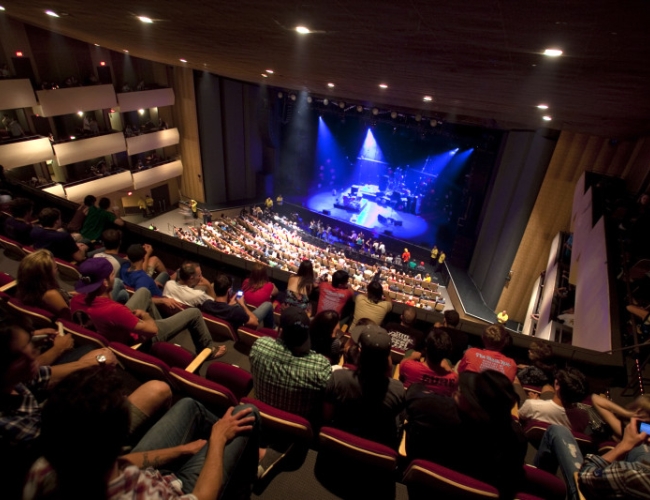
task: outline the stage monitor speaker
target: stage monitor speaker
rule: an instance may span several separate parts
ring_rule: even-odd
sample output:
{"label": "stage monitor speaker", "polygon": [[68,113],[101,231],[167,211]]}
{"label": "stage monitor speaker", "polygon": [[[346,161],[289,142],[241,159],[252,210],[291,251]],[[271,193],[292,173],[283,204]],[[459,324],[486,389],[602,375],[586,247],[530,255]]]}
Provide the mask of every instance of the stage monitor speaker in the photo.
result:
{"label": "stage monitor speaker", "polygon": [[394,220],[394,225],[397,226],[401,226],[403,225],[403,221],[401,220]]}
{"label": "stage monitor speaker", "polygon": [[331,211],[326,209],[323,209],[322,212],[325,215],[329,215],[327,216],[331,215]]}
{"label": "stage monitor speaker", "polygon": [[384,234],[388,236],[392,236],[393,234],[392,230],[384,230]]}
{"label": "stage monitor speaker", "polygon": [[387,219],[387,218],[380,214],[378,214],[377,218],[380,223],[385,224],[388,222]]}

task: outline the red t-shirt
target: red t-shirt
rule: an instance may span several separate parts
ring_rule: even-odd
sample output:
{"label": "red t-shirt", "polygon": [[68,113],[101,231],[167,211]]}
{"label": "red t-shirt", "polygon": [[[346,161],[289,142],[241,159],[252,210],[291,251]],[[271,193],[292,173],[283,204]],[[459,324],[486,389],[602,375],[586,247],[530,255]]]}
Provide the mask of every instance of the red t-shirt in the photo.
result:
{"label": "red t-shirt", "polygon": [[97,297],[89,308],[85,302],[85,295],[81,294],[77,294],[72,298],[70,306],[73,314],[79,310],[85,311],[89,316],[98,332],[110,341],[119,342],[129,345],[135,341],[131,335],[134,330],[139,320],[127,306],[118,303],[107,297]]}
{"label": "red t-shirt", "polygon": [[244,298],[246,303],[256,307],[258,307],[264,302],[271,301],[271,296],[273,289],[273,283],[269,282],[265,283],[262,287],[256,290],[247,289],[249,279],[245,279],[242,285],[242,290],[244,290]]}
{"label": "red t-shirt", "polygon": [[501,372],[507,376],[513,382],[517,372],[517,366],[514,360],[496,351],[476,348],[470,348],[465,353],[458,366],[458,372],[468,371],[478,373],[489,369]]}
{"label": "red t-shirt", "polygon": [[400,364],[400,379],[403,383],[406,389],[412,384],[420,383],[425,385],[427,389],[437,394],[445,396],[452,396],[458,385],[458,374],[452,371],[437,373],[430,369],[426,362],[420,362],[419,360],[409,359]]}
{"label": "red t-shirt", "polygon": [[319,285],[319,298],[317,310],[317,313],[326,310],[335,310],[340,315],[347,301],[352,299],[354,294],[353,291],[348,288],[334,288],[331,283],[326,282]]}

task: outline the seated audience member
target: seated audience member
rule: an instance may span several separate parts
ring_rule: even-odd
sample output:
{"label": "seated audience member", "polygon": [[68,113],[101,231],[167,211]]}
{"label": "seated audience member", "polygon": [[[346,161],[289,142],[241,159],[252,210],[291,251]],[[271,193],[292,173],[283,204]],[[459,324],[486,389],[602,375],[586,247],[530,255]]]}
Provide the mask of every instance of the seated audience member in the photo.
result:
{"label": "seated audience member", "polygon": [[392,348],[404,352],[414,349],[421,352],[424,348],[424,343],[425,335],[413,326],[417,318],[417,313],[415,307],[410,306],[405,308],[400,317],[400,323],[391,322],[386,325],[386,329],[391,338],[391,342]]}
{"label": "seated audience member", "polygon": [[172,279],[166,282],[163,292],[163,295],[174,299],[188,306],[195,307],[200,307],[204,302],[217,299],[213,285],[206,279],[202,275],[201,267],[198,263],[190,261],[186,261],[181,264],[179,269],[176,273],[176,280]]}
{"label": "seated audience member", "polygon": [[367,286],[367,295],[363,294],[358,294],[354,299],[355,304],[352,324],[351,329],[355,326],[359,319],[363,318],[367,318],[371,319],[378,324],[382,323],[387,313],[392,310],[392,302],[387,292],[385,293],[380,283],[376,281],[371,281]]}
{"label": "seated audience member", "polygon": [[329,359],[332,365],[336,365],[339,361],[340,356],[342,352],[342,344],[340,339],[337,334],[340,331],[338,327],[340,318],[337,312],[331,310],[319,312],[311,321],[310,328],[310,333],[311,349]]}
{"label": "seated audience member", "polygon": [[517,366],[514,360],[503,355],[501,351],[505,346],[508,339],[504,326],[497,324],[487,326],[483,332],[482,339],[485,349],[471,348],[467,350],[458,365],[458,372],[461,373],[465,371],[476,372],[481,372],[485,370],[495,370],[505,374],[512,382],[515,379]]}
{"label": "seated audience member", "polygon": [[[169,498],[193,498],[209,500],[249,496],[257,467],[259,415],[253,406],[230,407],[220,420],[197,402],[188,398],[182,399],[156,423],[129,454],[120,456],[122,448],[126,443],[130,423],[128,407],[124,398],[120,381],[109,367],[97,367],[84,370],[71,376],[58,387],[44,406],[42,434],[43,456],[33,466],[28,477],[24,498]],[[166,468],[164,473],[152,467]]]}
{"label": "seated audience member", "polygon": [[[554,392],[552,384],[554,377],[556,367],[553,361],[553,351],[549,344],[537,340],[530,343],[528,351],[528,355],[531,365],[518,365],[518,370],[517,377],[522,386],[533,386],[535,390],[527,390],[527,397],[531,399],[541,397],[541,394]],[[545,396],[541,399],[548,399]]]}
{"label": "seated audience member", "polygon": [[226,321],[236,330],[241,326],[244,326],[256,329],[268,312],[268,309],[273,307],[268,301],[254,311],[251,311],[246,305],[243,294],[239,295],[233,292],[232,287],[232,278],[225,274],[218,274],[214,283],[215,299],[206,301],[201,305],[201,309],[207,313]]}
{"label": "seated audience member", "polygon": [[400,414],[404,407],[404,388],[400,382],[391,378],[390,338],[384,329],[376,325],[364,326],[359,338],[360,353],[357,370],[340,369],[333,372],[327,386],[324,420],[334,426],[358,436],[390,446],[397,449],[401,432]]}
{"label": "seated audience member", "polygon": [[146,288],[138,289],[124,306],[116,302],[110,296],[114,284],[115,274],[111,265],[106,259],[92,259],[86,261],[78,268],[82,278],[74,285],[78,293],[71,302],[71,310],[73,314],[78,310],[86,312],[99,333],[111,340],[128,344],[132,344],[132,335],[146,337],[150,342],[168,341],[185,329],[189,330],[197,353],[206,348],[210,348],[212,352],[209,359],[214,359],[225,354],[226,346],[215,346],[204,320],[199,310],[192,308],[183,310],[168,318],[162,319]]}
{"label": "seated audience member", "polygon": [[80,233],[86,239],[90,241],[95,241],[100,237],[103,231],[110,228],[112,223],[120,226],[124,226],[124,221],[120,218],[114,212],[109,210],[111,202],[109,198],[104,197],[99,200],[99,207],[92,205],[88,208],[88,213],[83,223]]}
{"label": "seated audience member", "polygon": [[263,318],[264,326],[268,328],[273,328],[274,324],[273,307],[264,306],[265,303],[272,304],[273,297],[279,293],[277,286],[268,280],[267,271],[267,267],[260,263],[256,263],[253,267],[250,276],[242,284],[242,289],[244,293],[244,299],[246,303],[256,308],[267,307],[269,312]]}
{"label": "seated audience member", "polygon": [[96,201],[95,197],[91,195],[87,195],[84,199],[83,203],[78,206],[72,218],[68,224],[67,227],[68,232],[73,233],[80,233],[84,222],[88,214],[90,207],[94,205]]}
{"label": "seated audience member", "polygon": [[347,271],[339,270],[332,275],[332,283],[324,282],[319,284],[319,297],[317,309],[317,313],[326,310],[335,310],[340,316],[346,304],[352,300],[355,295],[348,285],[349,277]]}
{"label": "seated audience member", "polygon": [[70,295],[60,287],[57,280],[58,268],[50,250],[41,249],[25,256],[21,261],[18,268],[16,298],[26,305],[40,308],[49,311],[57,318],[70,319]]}
{"label": "seated audience member", "polygon": [[635,417],[645,422],[650,422],[650,395],[645,394],[638,397],[624,408],[609,400],[605,397],[594,393],[591,397],[593,407],[609,427],[617,441],[622,439],[626,422]]}
{"label": "seated audience member", "polygon": [[[77,361],[53,366],[43,366],[39,364],[36,351],[31,341],[31,336],[20,323],[20,319],[6,318],[0,326],[0,436],[3,442],[3,449],[11,450],[11,465],[5,460],[1,472],[6,473],[9,465],[16,476],[9,478],[13,481],[20,482],[32,461],[40,455],[42,414],[42,408],[40,402],[49,390],[71,374],[86,368],[102,364],[115,365],[117,361],[113,353],[107,348],[94,350],[86,354]],[[150,381],[137,388],[128,398],[128,410],[131,414],[131,423],[127,430],[133,432],[161,408],[166,406],[172,395],[168,385],[159,381]],[[12,485],[3,481],[4,488]]]}
{"label": "seated audience member", "polygon": [[[523,465],[528,444],[519,425],[511,417],[511,409],[518,399],[510,380],[504,374],[491,370],[486,370],[480,373],[464,372],[459,375],[459,390],[451,397],[443,396],[427,390],[420,384],[411,385],[406,393],[406,451],[409,459],[426,459],[492,485],[499,489],[500,499],[513,498],[524,477]],[[472,450],[480,450],[480,458],[467,459]]]}
{"label": "seated audience member", "polygon": [[447,333],[441,330],[434,328],[427,337],[425,343],[426,347],[424,360],[420,360],[420,354],[416,352],[412,353],[410,357],[403,359],[400,365],[400,379],[407,390],[413,384],[423,384],[427,390],[446,396],[452,396],[458,385],[458,375],[453,369],[446,358],[451,350],[451,342]]}
{"label": "seated audience member", "polygon": [[104,258],[108,260],[113,267],[115,272],[119,275],[121,266],[129,261],[118,254],[122,240],[122,233],[120,230],[112,229],[107,229],[101,235],[104,246],[103,250],[94,253],[92,258]]}
{"label": "seated audience member", "polygon": [[24,245],[32,245],[31,232],[33,228],[32,223],[33,201],[23,198],[17,198],[12,200],[10,206],[11,216],[5,220],[4,229],[6,236],[11,239]]}
{"label": "seated audience member", "polygon": [[309,335],[309,318],[304,310],[294,307],[288,307],[282,311],[279,338],[263,337],[256,340],[251,349],[249,357],[256,395],[261,401],[282,410],[300,415],[318,422],[322,415],[322,398],[332,371],[330,363],[324,356],[311,351]]}
{"label": "seated audience member", "polygon": [[[572,424],[567,414],[567,410],[573,409],[577,403],[583,400],[588,392],[586,378],[579,370],[567,367],[566,369],[560,370],[556,373],[554,383],[555,394],[551,400],[533,399],[527,399],[521,406],[519,410],[519,417],[521,421],[536,420],[551,424],[561,425],[579,432],[584,432],[586,422]],[[583,428],[577,428],[579,424]]]}
{"label": "seated audience member", "polygon": [[[555,474],[559,465],[567,486],[568,500],[579,500],[577,485],[586,499],[646,499],[650,497],[650,447],[647,433],[638,431],[638,418],[632,418],[624,428],[622,439],[614,448],[601,456],[589,454],[584,458],[577,442],[569,429],[560,425],[551,425],[545,433],[535,459],[535,465],[539,468]],[[576,472],[579,484],[573,479]]]}
{"label": "seated audience member", "polygon": [[175,300],[167,297],[163,297],[162,289],[169,279],[169,275],[166,270],[160,273],[155,280],[147,273],[146,268],[147,262],[154,258],[159,261],[158,257],[151,257],[153,250],[152,245],[134,243],[126,251],[126,255],[129,259],[129,262],[125,262],[120,269],[120,278],[125,285],[135,289],[146,288],[151,294],[152,300],[157,304],[163,304],[172,310],[180,310],[182,305]]}
{"label": "seated audience member", "polygon": [[85,259],[88,248],[84,243],[76,243],[70,234],[61,230],[62,223],[61,216],[61,212],[55,208],[45,208],[38,215],[40,226],[34,226],[30,234],[35,249],[45,248],[51,251],[54,256],[63,260],[80,262]]}
{"label": "seated audience member", "polygon": [[309,309],[310,301],[310,296],[315,286],[313,263],[309,260],[305,260],[301,262],[296,274],[289,277],[286,294],[284,301],[285,305],[298,307],[311,313]]}
{"label": "seated audience member", "polygon": [[450,354],[450,358],[453,363],[457,363],[463,356],[469,345],[469,340],[468,335],[457,328],[460,322],[460,317],[457,311],[451,309],[443,312],[443,316],[444,318],[442,323],[438,322],[434,323],[434,327],[444,330],[450,337],[452,344],[452,350]]}

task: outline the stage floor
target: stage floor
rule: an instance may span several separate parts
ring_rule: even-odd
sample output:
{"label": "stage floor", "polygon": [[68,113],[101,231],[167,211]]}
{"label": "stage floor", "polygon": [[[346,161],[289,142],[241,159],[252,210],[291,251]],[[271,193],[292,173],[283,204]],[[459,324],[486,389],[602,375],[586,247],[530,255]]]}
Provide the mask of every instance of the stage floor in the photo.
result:
{"label": "stage floor", "polygon": [[[318,213],[323,213],[323,210],[328,210],[333,218],[368,229],[380,234],[387,230],[391,232],[395,238],[414,241],[428,240],[433,233],[435,226],[421,216],[397,210],[378,204],[374,201],[366,199],[367,204],[361,212],[355,213],[333,206],[337,198],[330,192],[324,192],[309,197],[304,204],[308,209]],[[379,221],[379,216],[402,221],[401,226]]]}

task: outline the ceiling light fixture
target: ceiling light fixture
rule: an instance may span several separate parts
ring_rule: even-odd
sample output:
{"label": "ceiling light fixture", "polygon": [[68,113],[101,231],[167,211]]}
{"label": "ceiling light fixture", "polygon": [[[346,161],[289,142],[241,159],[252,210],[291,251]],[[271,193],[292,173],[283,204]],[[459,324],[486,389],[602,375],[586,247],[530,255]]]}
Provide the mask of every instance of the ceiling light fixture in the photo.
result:
{"label": "ceiling light fixture", "polygon": [[538,104],[537,107],[539,109],[545,110],[548,109],[549,106],[545,104]]}
{"label": "ceiling light fixture", "polygon": [[97,47],[100,47],[100,44],[95,43],[94,45]]}
{"label": "ceiling light fixture", "polygon": [[330,82],[331,83],[327,83],[327,86],[330,88],[334,88],[335,86],[335,84]]}
{"label": "ceiling light fixture", "polygon": [[378,115],[379,111],[378,108],[374,107],[372,109],[372,113],[374,116]]}
{"label": "ceiling light fixture", "polygon": [[52,17],[61,17],[55,12],[50,10],[46,10],[48,11],[45,11],[45,14]]}
{"label": "ceiling light fixture", "polygon": [[326,97],[323,101],[323,103],[326,107],[327,106],[329,105],[329,101]]}
{"label": "ceiling light fixture", "polygon": [[423,101],[427,102],[431,102],[433,99],[432,97],[427,95],[423,97]]}
{"label": "ceiling light fixture", "polygon": [[83,114],[83,111],[78,111],[77,113],[79,117],[83,116],[84,112]]}
{"label": "ceiling light fixture", "polygon": [[422,120],[422,115],[418,114],[416,116],[415,114],[415,119],[418,123],[419,122]]}
{"label": "ceiling light fixture", "polygon": [[23,52],[21,51],[17,51],[16,53],[16,57],[21,57],[23,56]]}
{"label": "ceiling light fixture", "polygon": [[356,108],[357,112],[361,113],[363,111],[363,107],[361,105],[357,105]]}
{"label": "ceiling light fixture", "polygon": [[393,111],[392,111],[390,115],[392,119],[396,119],[398,115],[397,112]]}
{"label": "ceiling light fixture", "polygon": [[555,49],[549,48],[550,49],[545,49],[544,53],[542,53],[546,56],[551,57],[558,57],[562,55],[563,51],[559,49]]}
{"label": "ceiling light fixture", "polygon": [[143,109],[138,109],[138,113],[141,115],[143,115],[145,112],[145,110]]}
{"label": "ceiling light fixture", "polygon": [[0,5],[0,11],[4,11],[6,10],[5,7]]}
{"label": "ceiling light fixture", "polygon": [[310,105],[313,101],[313,98],[310,96],[307,97],[307,101]]}
{"label": "ceiling light fixture", "polygon": [[342,109],[346,108],[345,107],[345,102],[341,101],[340,103],[339,101],[339,107]]}
{"label": "ceiling light fixture", "polygon": [[265,78],[268,78],[268,75],[264,73],[261,73],[261,76]]}
{"label": "ceiling light fixture", "polygon": [[290,94],[290,98],[292,101],[296,101],[297,97],[296,94],[292,93]]}
{"label": "ceiling light fixture", "polygon": [[180,58],[182,59],[179,59],[180,62],[187,63],[187,60]]}
{"label": "ceiling light fixture", "polygon": [[546,115],[541,118],[545,121],[551,121],[553,117]]}
{"label": "ceiling light fixture", "polygon": [[310,29],[304,26],[298,26],[294,29],[300,34],[307,34],[311,33]]}
{"label": "ceiling light fixture", "polygon": [[152,24],[153,22],[154,21],[150,18],[145,16],[137,16],[138,19],[143,23]]}
{"label": "ceiling light fixture", "polygon": [[126,49],[124,49],[123,52],[127,54],[130,52]]}
{"label": "ceiling light fixture", "polygon": [[382,84],[379,84],[379,87],[382,89],[387,89],[388,87],[388,85],[384,83],[380,83]]}
{"label": "ceiling light fixture", "polygon": [[101,61],[100,64],[100,66],[104,66],[106,65],[105,61]]}
{"label": "ceiling light fixture", "polygon": [[266,69],[266,73],[270,74],[274,74],[274,71],[271,69]]}
{"label": "ceiling light fixture", "polygon": [[438,124],[437,120],[433,119],[431,119],[430,122],[431,127],[436,127]]}

